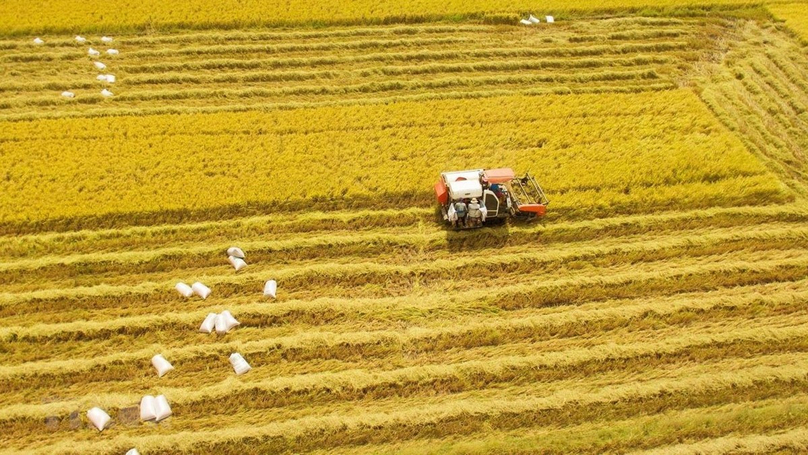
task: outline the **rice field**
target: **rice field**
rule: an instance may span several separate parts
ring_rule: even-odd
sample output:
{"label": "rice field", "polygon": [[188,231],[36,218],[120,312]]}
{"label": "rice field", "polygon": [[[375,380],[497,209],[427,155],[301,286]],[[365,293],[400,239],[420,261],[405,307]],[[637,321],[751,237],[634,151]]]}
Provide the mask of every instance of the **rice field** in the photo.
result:
{"label": "rice field", "polygon": [[[144,33],[136,7],[107,16],[120,27],[109,46],[88,34],[84,46],[74,42],[86,16],[66,14],[9,28],[11,14],[0,13],[0,417],[0,454],[139,453],[802,453],[808,445],[808,160],[808,52],[792,31],[761,7],[724,5],[703,15],[603,3],[537,27],[491,24],[472,3],[453,20],[437,17],[425,1],[418,21],[390,19],[402,5],[381,6],[366,22],[266,27],[176,22]],[[503,166],[535,174],[552,200],[545,220],[454,232],[439,221],[430,187],[442,170]],[[167,396],[174,415],[158,423],[139,421],[137,406],[146,394]],[[208,313],[229,310],[242,324],[223,336],[198,332]],[[173,287],[178,282],[203,282],[213,290],[207,299],[181,297]],[[235,273],[224,252],[234,244],[246,251],[247,268]],[[87,410],[97,405],[113,418],[101,433],[89,424]],[[149,359],[161,353],[176,369],[159,378]],[[253,369],[237,377],[227,357],[242,353]],[[105,62],[116,83],[96,81],[95,60]],[[119,49],[117,56],[87,57],[88,47]],[[261,296],[267,279],[278,280],[277,300]],[[44,45],[33,45],[24,28],[39,27]],[[484,12],[520,16],[519,6]]]}
{"label": "rice field", "polygon": [[808,11],[805,4],[795,3],[773,5],[768,8],[774,16],[778,19],[785,21],[786,26],[796,33],[801,38],[803,42],[808,43]]}

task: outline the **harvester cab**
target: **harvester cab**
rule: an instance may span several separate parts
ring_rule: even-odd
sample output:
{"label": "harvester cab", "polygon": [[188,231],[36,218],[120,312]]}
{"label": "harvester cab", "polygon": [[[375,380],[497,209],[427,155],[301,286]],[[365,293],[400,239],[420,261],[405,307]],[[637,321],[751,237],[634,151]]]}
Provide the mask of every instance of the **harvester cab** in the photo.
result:
{"label": "harvester cab", "polygon": [[511,168],[501,168],[488,170],[480,169],[463,171],[443,172],[434,187],[444,220],[450,222],[455,229],[474,228],[509,218],[526,219],[534,219],[545,215],[549,202],[543,190],[534,177],[527,173],[522,177],[517,177]]}

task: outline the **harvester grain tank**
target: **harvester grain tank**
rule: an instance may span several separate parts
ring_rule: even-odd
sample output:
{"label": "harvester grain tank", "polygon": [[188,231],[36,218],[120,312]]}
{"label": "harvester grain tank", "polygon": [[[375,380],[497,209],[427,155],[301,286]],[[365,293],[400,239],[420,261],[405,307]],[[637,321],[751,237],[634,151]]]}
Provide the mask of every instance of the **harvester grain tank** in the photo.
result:
{"label": "harvester grain tank", "polygon": [[451,223],[456,229],[465,229],[474,228],[511,218],[529,220],[544,216],[549,202],[543,190],[534,177],[527,173],[519,178],[511,168],[487,169],[445,172],[441,173],[440,179],[434,186],[436,197],[441,207],[443,219]]}

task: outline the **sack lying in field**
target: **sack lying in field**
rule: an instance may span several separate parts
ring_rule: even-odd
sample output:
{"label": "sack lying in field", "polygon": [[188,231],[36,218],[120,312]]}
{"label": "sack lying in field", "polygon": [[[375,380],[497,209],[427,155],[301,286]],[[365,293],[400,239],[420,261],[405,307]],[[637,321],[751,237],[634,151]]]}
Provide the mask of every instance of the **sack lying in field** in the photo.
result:
{"label": "sack lying in field", "polygon": [[216,317],[215,322],[215,329],[217,333],[217,334],[222,335],[226,333],[227,333],[227,325],[224,317],[220,314],[219,313]]}
{"label": "sack lying in field", "polygon": [[240,324],[232,315],[229,311],[226,310],[216,316],[215,327],[217,334],[222,335],[226,334],[228,332],[233,328]]}
{"label": "sack lying in field", "polygon": [[155,408],[154,406],[155,414],[155,421],[159,422],[173,414],[165,396],[163,395],[158,395],[155,400]]}
{"label": "sack lying in field", "polygon": [[109,415],[104,411],[98,407],[94,407],[87,412],[87,415],[92,424],[100,431],[104,429],[111,419]]}
{"label": "sack lying in field", "polygon": [[99,81],[106,81],[106,75],[102,74],[100,74],[95,78]]}
{"label": "sack lying in field", "polygon": [[101,41],[105,43],[109,43],[113,41],[113,38],[111,37],[106,36],[102,36]]}
{"label": "sack lying in field", "polygon": [[269,297],[276,298],[277,284],[275,280],[268,280],[265,285],[263,292],[264,296]]}
{"label": "sack lying in field", "polygon": [[236,273],[248,265],[246,263],[243,259],[232,256],[228,256],[228,260],[235,269]]}
{"label": "sack lying in field", "polygon": [[100,52],[96,50],[91,47],[90,47],[88,51],[88,55],[93,56],[99,56],[100,54]]}
{"label": "sack lying in field", "polygon": [[175,289],[184,297],[190,297],[193,295],[194,291],[191,287],[183,282],[180,282],[175,285]]}
{"label": "sack lying in field", "polygon": [[174,367],[160,354],[153,356],[151,360],[153,365],[156,369],[159,377],[161,377],[170,371],[174,369]]}
{"label": "sack lying in field", "polygon": [[237,353],[232,353],[229,359],[237,375],[241,375],[246,373],[251,370],[251,367],[241,355]]}
{"label": "sack lying in field", "polygon": [[546,16],[546,19],[547,23],[554,23],[554,17],[552,16]]}
{"label": "sack lying in field", "polygon": [[36,37],[33,41],[34,44],[39,45],[44,44],[44,41],[38,37]]}
{"label": "sack lying in field", "polygon": [[67,98],[74,98],[75,96],[76,95],[72,92],[68,91],[65,91],[61,93],[61,96]]}
{"label": "sack lying in field", "polygon": [[540,23],[540,19],[539,19],[535,17],[531,14],[528,19],[529,22],[536,24],[536,23]]}
{"label": "sack lying in field", "polygon": [[86,38],[77,35],[75,38],[76,42],[77,42],[80,44],[82,44],[86,42]]}
{"label": "sack lying in field", "polygon": [[206,299],[211,293],[211,289],[199,282],[194,282],[191,287],[195,294],[199,295],[202,299]]}
{"label": "sack lying in field", "polygon": [[120,52],[116,49],[109,49],[105,52],[109,55],[118,55],[119,53]]}
{"label": "sack lying in field", "polygon": [[239,321],[235,319],[231,313],[227,310],[226,310],[219,314],[223,317],[226,327],[228,331],[237,326],[240,325]]}
{"label": "sack lying in field", "polygon": [[98,61],[94,62],[94,65],[97,69],[102,70],[106,69],[106,65],[101,62],[96,62]]}
{"label": "sack lying in field", "polygon": [[107,75],[99,75],[97,78],[98,80],[105,81],[109,83],[114,83],[116,80],[115,76],[110,74],[105,74]]}
{"label": "sack lying in field", "polygon": [[245,259],[245,255],[244,253],[240,248],[236,247],[229,247],[227,251],[227,255],[230,256],[241,259]]}
{"label": "sack lying in field", "polygon": [[142,398],[140,405],[140,416],[141,420],[145,421],[154,420],[156,417],[155,409],[155,405],[156,405],[154,396],[147,395]]}
{"label": "sack lying in field", "polygon": [[520,23],[524,25],[533,25],[533,23],[528,20],[524,19],[520,20]]}
{"label": "sack lying in field", "polygon": [[140,455],[140,454],[136,448],[133,448],[128,451],[127,451],[125,455]]}
{"label": "sack lying in field", "polygon": [[215,313],[209,313],[201,325],[199,331],[203,333],[208,333],[208,334],[212,332],[215,326],[215,322],[218,315]]}

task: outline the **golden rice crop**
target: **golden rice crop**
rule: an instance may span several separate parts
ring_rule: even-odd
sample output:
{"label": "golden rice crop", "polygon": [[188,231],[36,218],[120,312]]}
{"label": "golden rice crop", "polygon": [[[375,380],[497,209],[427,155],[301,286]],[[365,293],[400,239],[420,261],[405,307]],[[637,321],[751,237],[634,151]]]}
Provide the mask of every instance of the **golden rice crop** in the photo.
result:
{"label": "golden rice crop", "polygon": [[[258,203],[270,211],[304,207],[311,202],[331,201],[338,207],[353,207],[357,202],[376,207],[430,203],[429,187],[443,169],[510,166],[520,172],[533,171],[552,195],[556,211],[591,211],[596,214],[741,204],[755,196],[759,203],[779,202],[788,197],[782,185],[710,116],[691,93],[683,91],[631,95],[517,97],[326,108],[286,112],[45,120],[9,124],[1,136],[28,139],[0,143],[2,169],[7,169],[7,178],[1,182],[0,212],[6,222],[95,215],[215,208]],[[39,139],[33,131],[47,131],[59,139]],[[541,105],[539,112],[520,114],[530,105]],[[632,114],[631,125],[618,120]],[[200,131],[206,134],[187,135],[184,131]]]}
{"label": "golden rice crop", "polygon": [[4,3],[4,12],[0,17],[0,33],[15,34],[47,31],[66,32],[92,31],[100,33],[141,28],[159,28],[176,27],[189,28],[242,27],[254,25],[271,25],[372,24],[466,18],[495,14],[494,18],[514,24],[519,20],[519,13],[527,12],[555,14],[583,10],[616,10],[652,8],[673,8],[721,5],[743,5],[751,3],[744,0],[585,0],[573,3],[563,0],[555,0],[543,3],[539,12],[536,3],[524,0],[461,0],[408,2],[360,0],[345,2],[306,0],[294,0],[280,3],[255,0],[198,1],[169,4],[156,0],[122,1],[87,0],[78,4],[67,0],[52,1],[33,9],[24,0],[9,0]]}
{"label": "golden rice crop", "polygon": [[804,3],[791,3],[787,4],[780,4],[767,6],[769,10],[777,18],[785,21],[786,26],[793,30],[806,42],[808,42],[808,5]]}
{"label": "golden rice crop", "polygon": [[[10,0],[0,12],[0,389],[0,454],[43,453],[225,453],[399,453],[707,451],[800,451],[807,437],[808,216],[808,141],[808,59],[792,36],[770,23],[763,7],[720,0],[701,10],[697,3],[660,1],[647,10],[639,0],[544,4],[561,19],[553,28],[490,25],[516,19],[536,5],[516,2],[370,3],[253,2],[203,4],[158,5],[152,0],[95,13],[96,0],[43,17],[65,2],[57,0],[23,18],[19,0]],[[501,166],[534,173],[550,195],[549,217],[537,223],[509,223],[471,231],[451,232],[437,219],[431,185],[442,170]],[[72,35],[98,29],[115,35],[122,54],[108,63],[119,77],[113,99],[101,100],[90,62]],[[166,394],[175,414],[159,424],[126,420],[144,394]],[[202,318],[228,308],[242,324],[225,335],[198,333]],[[173,285],[202,281],[214,290],[208,299],[178,297]],[[112,425],[100,433],[87,426],[86,410],[95,405],[111,413]],[[224,253],[233,244],[246,250],[248,268],[235,274]],[[65,32],[36,47],[20,33],[33,29]],[[158,378],[149,359],[161,352],[177,369]],[[254,369],[235,377],[227,356],[239,351]],[[262,298],[261,287],[268,278],[278,280],[278,299]],[[247,22],[294,27],[231,30]],[[80,96],[64,101],[58,91],[72,87]],[[598,19],[571,8],[599,8]]]}

